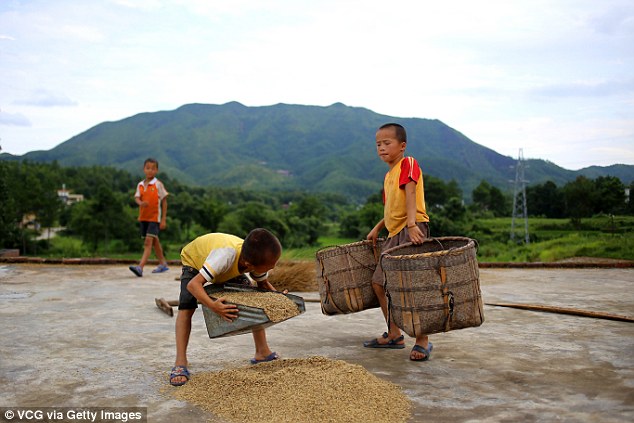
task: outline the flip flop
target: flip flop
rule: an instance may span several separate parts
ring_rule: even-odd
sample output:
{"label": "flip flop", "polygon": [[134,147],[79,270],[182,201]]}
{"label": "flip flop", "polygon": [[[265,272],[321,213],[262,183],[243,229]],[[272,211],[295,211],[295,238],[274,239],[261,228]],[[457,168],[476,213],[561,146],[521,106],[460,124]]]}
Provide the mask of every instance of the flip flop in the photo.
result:
{"label": "flip flop", "polygon": [[[190,377],[190,374],[186,366],[174,366],[171,371],[170,376],[170,384],[173,386],[181,386],[185,384],[189,381]],[[186,379],[185,381],[175,382],[173,379],[180,376],[184,376]]]}
{"label": "flip flop", "polygon": [[133,265],[129,266],[130,271],[132,271],[136,276],[141,277],[143,276],[143,271],[141,267],[137,265]]}
{"label": "flip flop", "polygon": [[433,349],[433,345],[430,341],[428,344],[428,350],[423,347],[415,344],[412,349],[412,351],[415,351],[424,354],[424,357],[420,359],[415,359],[411,358],[411,353],[410,356],[410,360],[415,361],[426,361],[430,359],[431,353]]}
{"label": "flip flop", "polygon": [[[390,340],[384,344],[379,343],[377,338],[364,342],[363,346],[367,348],[374,348],[397,349],[401,349],[405,348],[405,344],[399,344],[400,341],[404,340],[404,336],[402,335],[396,339]],[[385,332],[382,334],[382,338],[388,338],[388,334],[389,333]]]}
{"label": "flip flop", "polygon": [[164,264],[160,264],[158,267],[153,270],[152,269],[152,273],[161,273],[169,270],[168,266]]}
{"label": "flip flop", "polygon": [[263,359],[262,360],[258,360],[254,358],[250,360],[251,364],[256,364],[265,362],[269,362],[278,359],[279,357],[276,352],[272,352],[272,353]]}

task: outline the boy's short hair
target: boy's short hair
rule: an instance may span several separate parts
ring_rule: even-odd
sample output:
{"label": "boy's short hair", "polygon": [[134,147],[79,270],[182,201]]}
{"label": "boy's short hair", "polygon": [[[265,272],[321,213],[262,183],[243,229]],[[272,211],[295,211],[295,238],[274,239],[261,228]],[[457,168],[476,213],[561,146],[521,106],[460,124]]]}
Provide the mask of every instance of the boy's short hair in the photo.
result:
{"label": "boy's short hair", "polygon": [[379,130],[388,128],[392,127],[395,131],[396,139],[400,141],[401,142],[407,142],[407,136],[405,128],[401,125],[397,123],[386,123],[379,128]]}
{"label": "boy's short hair", "polygon": [[154,163],[156,165],[157,169],[159,168],[159,164],[157,159],[150,157],[151,158],[147,158],[144,162],[144,166],[148,163]]}
{"label": "boy's short hair", "polygon": [[260,228],[256,228],[249,233],[244,240],[242,248],[242,257],[251,264],[257,266],[267,264],[273,259],[277,259],[281,255],[282,247],[280,242],[276,236],[266,229]]}

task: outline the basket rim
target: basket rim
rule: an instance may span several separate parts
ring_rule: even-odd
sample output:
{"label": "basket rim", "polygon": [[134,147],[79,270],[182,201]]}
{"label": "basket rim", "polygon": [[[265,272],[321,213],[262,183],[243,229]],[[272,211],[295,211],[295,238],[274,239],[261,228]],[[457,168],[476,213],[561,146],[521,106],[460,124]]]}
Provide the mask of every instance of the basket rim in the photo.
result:
{"label": "basket rim", "polygon": [[[350,243],[338,245],[331,245],[322,247],[316,251],[316,254],[322,253],[327,251],[339,249],[343,249],[353,247],[366,245],[368,244],[373,245],[373,240],[364,239],[366,240],[357,241]],[[377,238],[377,243],[385,241],[385,238]]]}
{"label": "basket rim", "polygon": [[423,257],[429,257],[442,256],[450,254],[460,253],[467,249],[475,247],[476,243],[474,239],[466,237],[455,236],[453,237],[431,237],[424,240],[423,243],[434,242],[440,242],[442,246],[442,241],[466,241],[465,245],[447,250],[413,254],[393,255],[392,253],[401,249],[415,245],[414,243],[410,242],[399,245],[388,249],[382,252],[381,256],[381,260],[386,258],[395,259],[401,259]]}

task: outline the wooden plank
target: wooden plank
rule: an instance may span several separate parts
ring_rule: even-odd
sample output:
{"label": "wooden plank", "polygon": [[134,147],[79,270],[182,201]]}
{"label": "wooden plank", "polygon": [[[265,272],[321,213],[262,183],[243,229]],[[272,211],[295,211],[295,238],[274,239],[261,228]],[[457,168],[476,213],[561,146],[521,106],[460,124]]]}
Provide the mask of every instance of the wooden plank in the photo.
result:
{"label": "wooden plank", "polygon": [[165,313],[171,317],[173,316],[173,310],[171,305],[163,298],[155,298],[155,302],[158,308]]}
{"label": "wooden plank", "polygon": [[630,322],[634,322],[634,317],[603,312],[591,311],[574,308],[534,304],[510,303],[490,303],[488,302],[484,305],[522,309],[534,311],[538,311],[554,313],[574,315],[578,316],[596,318],[611,320]]}

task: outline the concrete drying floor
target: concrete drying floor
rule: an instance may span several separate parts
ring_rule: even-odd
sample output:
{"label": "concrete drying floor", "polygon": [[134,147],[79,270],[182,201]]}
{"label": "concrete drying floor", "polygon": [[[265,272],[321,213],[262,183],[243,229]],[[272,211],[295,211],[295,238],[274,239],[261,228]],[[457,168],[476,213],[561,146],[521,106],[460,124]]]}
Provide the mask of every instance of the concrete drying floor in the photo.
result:
{"label": "concrete drying floor", "polygon": [[[307,302],[307,313],[267,329],[270,346],[285,358],[320,355],[361,365],[374,374],[402,386],[413,403],[413,422],[463,422],[467,421],[512,422],[634,422],[634,323],[489,306],[485,306],[485,323],[480,327],[433,335],[434,351],[430,362],[416,363],[407,360],[413,339],[407,339],[407,350],[377,350],[362,348],[362,342],[383,332],[384,324],[378,308],[350,315],[328,317],[321,314],[319,303]],[[177,299],[179,270],[175,266],[167,273],[135,278],[125,266],[101,266],[0,264],[0,406],[61,407],[148,407],[148,422],[188,422],[213,420],[213,416],[170,396],[167,374],[174,360],[174,319],[158,310],[153,298]],[[480,269],[484,302],[538,303],[634,316],[634,268],[624,269]],[[190,368],[193,373],[246,364],[253,354],[250,334],[210,340],[200,310],[194,317],[194,326],[189,350]],[[318,298],[314,292],[303,297]]]}

